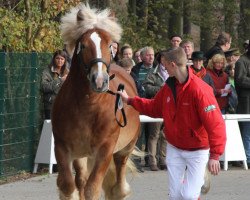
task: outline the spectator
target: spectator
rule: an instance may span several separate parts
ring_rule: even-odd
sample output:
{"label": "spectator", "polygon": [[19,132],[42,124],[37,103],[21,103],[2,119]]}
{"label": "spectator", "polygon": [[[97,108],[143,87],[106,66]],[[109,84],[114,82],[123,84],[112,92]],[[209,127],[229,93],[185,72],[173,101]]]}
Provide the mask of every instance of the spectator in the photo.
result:
{"label": "spectator", "polygon": [[[215,93],[216,99],[218,103],[222,114],[226,114],[226,110],[228,106],[228,94],[231,93],[231,90],[228,84],[229,84],[229,82],[228,75],[224,72],[225,68],[226,62],[225,56],[221,54],[216,54],[209,60],[207,68],[208,75],[209,74],[213,80],[215,88]],[[227,84],[227,88],[226,86]]]}
{"label": "spectator", "polygon": [[184,50],[186,54],[187,58],[188,62],[187,60],[187,65],[189,66],[193,64],[192,60],[191,56],[192,58],[192,54],[194,50],[194,43],[190,40],[186,40],[182,41],[180,45]]}
{"label": "spectator", "polygon": [[131,71],[133,67],[134,63],[132,59],[130,58],[122,58],[119,63],[120,66],[125,69],[127,73],[131,74]]}
{"label": "spectator", "polygon": [[170,40],[172,47],[179,47],[182,40],[182,37],[180,35],[174,34],[176,35],[171,36]]}
{"label": "spectator", "polygon": [[225,52],[225,56],[227,61],[227,65],[234,64],[235,64],[235,62],[239,59],[241,54],[240,53],[239,49],[237,48],[233,48]]}
{"label": "spectator", "polygon": [[205,56],[207,60],[207,62],[216,54],[223,54],[221,55],[225,56],[224,52],[230,49],[231,44],[232,40],[231,42],[232,39],[229,33],[223,32],[217,37],[217,39],[215,45],[210,49],[206,52]]}
{"label": "spectator", "polygon": [[66,52],[62,50],[57,50],[54,54],[51,62],[48,67],[44,69],[42,73],[41,88],[43,96],[44,109],[45,119],[51,119],[51,111],[54,100],[60,89],[63,83],[66,79],[69,71],[69,69],[66,62],[67,56]]}
{"label": "spectator", "polygon": [[211,77],[207,72],[204,66],[203,65],[203,60],[205,59],[204,54],[202,51],[194,51],[192,54],[191,59],[193,63],[190,67],[195,75],[202,79],[203,80],[209,85],[213,88],[215,94],[215,89],[213,81]]}
{"label": "spectator", "polygon": [[[166,152],[166,141],[163,132],[162,133],[163,123],[161,122],[152,122],[147,124],[148,126],[149,132],[148,143],[147,148],[148,146],[148,156],[149,160],[148,160],[151,171],[158,171],[157,156],[159,157],[159,165],[160,169],[166,169],[165,159],[166,155],[165,150]],[[153,98],[155,95],[160,89],[164,84],[168,77],[168,74],[164,67],[162,66],[161,61],[161,56],[162,52],[159,52],[157,60],[158,64],[155,68],[151,68],[147,75],[145,80],[143,83],[144,89],[145,87],[145,92],[146,98]],[[159,152],[157,155],[157,144],[159,144]]]}
{"label": "spectator", "polygon": [[148,46],[141,49],[140,56],[142,60],[142,62],[136,64],[132,69],[131,75],[132,75],[136,83],[139,96],[144,97],[145,95],[145,91],[142,85],[143,80],[144,81],[147,74],[150,69],[150,68],[154,67],[154,50],[152,47],[148,47]]}
{"label": "spectator", "polygon": [[134,54],[134,60],[137,65],[139,63],[142,62],[140,54],[141,50],[142,49],[139,49],[135,51]]}
{"label": "spectator", "polygon": [[226,141],[226,130],[224,121],[220,112],[212,90],[206,83],[192,73],[191,69],[186,67],[187,58],[184,51],[181,47],[168,50],[163,56],[163,65],[168,72],[170,77],[167,80],[165,85],[160,90],[153,99],[148,99],[137,97],[132,98],[128,96],[125,90],[117,92],[121,95],[124,102],[132,106],[141,113],[152,117],[163,118],[164,122],[164,131],[168,142],[167,147],[167,156],[166,160],[168,169],[169,199],[198,199],[204,182],[204,176],[207,163],[209,171],[214,175],[218,174],[220,170],[219,156],[224,152]]}
{"label": "spectator", "polygon": [[[131,73],[134,78],[135,81],[138,88],[138,92],[140,97],[145,97],[145,90],[142,84],[151,68],[154,68],[154,49],[151,47],[147,46],[141,49],[141,56],[142,62],[135,65],[133,68]],[[148,146],[147,148],[149,134],[150,134],[148,126],[148,123],[143,123],[141,129],[141,134],[137,144],[142,150],[148,151]],[[145,166],[148,167],[149,165],[148,160],[148,156],[145,156]],[[143,147],[144,145],[145,143],[145,148]]]}
{"label": "spectator", "polygon": [[[238,97],[238,102],[237,113],[240,114],[250,114],[250,45],[248,45],[248,49],[246,53],[240,57],[240,59],[236,62],[235,67],[235,86]],[[250,167],[250,122],[239,122],[241,133],[247,160],[248,167]]]}
{"label": "spectator", "polygon": [[117,65],[119,62],[119,43],[114,41],[111,43],[110,49],[111,47],[111,54],[113,58],[113,60]]}
{"label": "spectator", "polygon": [[230,114],[236,114],[237,104],[238,106],[238,100],[237,93],[235,89],[234,76],[235,67],[235,63],[232,63],[227,66],[225,71],[228,75],[229,79],[229,83],[231,84],[231,89],[232,91],[230,95],[229,96],[229,104],[227,109],[227,113]]}
{"label": "spectator", "polygon": [[[120,51],[121,55],[121,58],[129,58],[133,59],[133,51],[131,46],[126,44],[127,45],[122,46],[121,49],[121,53]],[[133,60],[133,62],[135,66],[135,62]]]}

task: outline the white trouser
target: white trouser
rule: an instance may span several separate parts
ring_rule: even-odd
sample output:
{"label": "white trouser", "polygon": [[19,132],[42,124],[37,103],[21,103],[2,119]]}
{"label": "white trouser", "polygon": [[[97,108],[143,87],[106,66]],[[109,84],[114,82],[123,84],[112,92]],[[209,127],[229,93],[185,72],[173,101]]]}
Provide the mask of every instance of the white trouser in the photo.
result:
{"label": "white trouser", "polygon": [[204,183],[204,177],[207,161],[208,163],[209,150],[205,150],[187,151],[179,149],[168,143],[167,146],[167,153],[166,160],[168,171],[169,190],[169,194],[170,200],[196,200],[200,197],[201,188]]}

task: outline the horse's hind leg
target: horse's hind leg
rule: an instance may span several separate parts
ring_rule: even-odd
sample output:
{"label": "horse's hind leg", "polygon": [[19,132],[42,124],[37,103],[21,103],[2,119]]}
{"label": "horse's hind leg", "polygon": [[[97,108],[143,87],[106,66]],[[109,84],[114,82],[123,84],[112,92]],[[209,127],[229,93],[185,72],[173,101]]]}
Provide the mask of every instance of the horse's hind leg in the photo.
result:
{"label": "horse's hind leg", "polygon": [[114,158],[115,168],[111,165],[109,170],[106,176],[104,181],[103,188],[105,192],[105,198],[108,200],[122,200],[127,196],[129,195],[131,191],[129,185],[126,180],[126,164],[129,156],[127,152],[126,155],[118,153],[114,154]]}
{"label": "horse's hind leg", "polygon": [[73,163],[74,168],[76,173],[75,178],[75,182],[77,187],[79,191],[80,199],[83,200],[85,199],[84,194],[84,188],[86,184],[89,174],[88,175],[87,162],[87,158],[82,158],[80,159],[76,159]]}
{"label": "horse's hind leg", "polygon": [[60,200],[78,200],[79,198],[79,194],[75,187],[74,178],[72,172],[72,161],[70,160],[70,156],[67,151],[66,151],[62,145],[59,145],[55,144],[55,155],[57,160],[58,170],[57,185],[59,189],[59,194]]}

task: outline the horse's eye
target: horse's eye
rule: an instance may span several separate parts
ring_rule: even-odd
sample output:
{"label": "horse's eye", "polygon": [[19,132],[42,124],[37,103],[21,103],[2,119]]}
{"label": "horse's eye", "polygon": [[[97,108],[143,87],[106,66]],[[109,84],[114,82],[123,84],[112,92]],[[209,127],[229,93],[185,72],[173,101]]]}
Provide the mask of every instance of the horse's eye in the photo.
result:
{"label": "horse's eye", "polygon": [[81,44],[81,49],[84,49],[85,47],[85,45],[83,44]]}

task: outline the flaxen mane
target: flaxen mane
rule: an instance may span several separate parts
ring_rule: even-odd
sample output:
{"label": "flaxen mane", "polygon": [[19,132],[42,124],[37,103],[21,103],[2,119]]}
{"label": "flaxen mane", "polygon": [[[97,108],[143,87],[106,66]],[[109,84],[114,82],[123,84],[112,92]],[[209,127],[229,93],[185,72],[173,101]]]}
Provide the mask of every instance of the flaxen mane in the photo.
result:
{"label": "flaxen mane", "polygon": [[[70,52],[72,52],[76,43],[76,42],[80,37],[83,34],[88,30],[95,28],[102,29],[109,33],[111,36],[112,40],[117,41],[119,41],[121,37],[122,30],[121,26],[117,23],[115,18],[111,16],[111,13],[109,9],[104,9],[106,10],[99,11],[96,9],[91,9],[88,4],[80,4],[80,5],[71,9],[70,12],[65,15],[61,20],[61,24],[60,28],[61,30],[61,34],[65,44],[66,44],[69,51]],[[85,20],[83,20],[77,21],[77,17],[80,17]]]}

